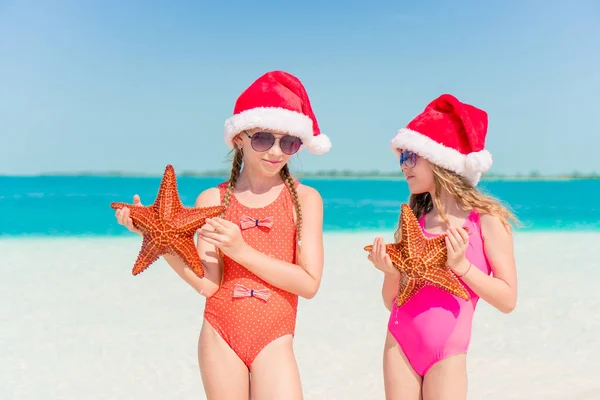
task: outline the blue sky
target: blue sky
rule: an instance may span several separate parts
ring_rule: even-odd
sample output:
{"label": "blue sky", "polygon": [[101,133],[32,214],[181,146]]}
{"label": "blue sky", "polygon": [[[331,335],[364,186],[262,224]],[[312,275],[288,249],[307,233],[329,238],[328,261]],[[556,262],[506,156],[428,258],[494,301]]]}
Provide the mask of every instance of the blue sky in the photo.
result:
{"label": "blue sky", "polygon": [[178,170],[211,170],[229,168],[223,137],[223,122],[231,114],[236,97],[257,77],[268,70],[283,69],[296,75],[305,83],[322,131],[333,140],[332,151],[318,157],[305,151],[293,159],[293,171],[312,171],[324,169],[397,170],[397,162],[387,146],[394,133],[441,93],[451,93],[464,101],[489,111],[488,147],[494,158],[493,172],[510,174],[538,170],[543,173],[600,172],[600,121],[592,116],[598,113],[600,80],[600,5],[593,0],[484,2],[480,1],[369,1],[322,2],[238,1],[210,2],[188,1],[0,1],[0,174],[115,170],[160,174],[168,162]]}

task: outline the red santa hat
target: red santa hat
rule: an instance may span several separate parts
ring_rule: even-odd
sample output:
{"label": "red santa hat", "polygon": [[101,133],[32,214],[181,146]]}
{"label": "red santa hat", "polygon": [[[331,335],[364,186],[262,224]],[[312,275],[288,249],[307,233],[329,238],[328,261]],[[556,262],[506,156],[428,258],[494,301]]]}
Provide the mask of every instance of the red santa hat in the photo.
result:
{"label": "red santa hat", "polygon": [[330,139],[325,135],[321,133],[307,94],[300,80],[291,74],[281,71],[271,71],[261,76],[255,81],[240,95],[235,104],[233,115],[226,120],[224,128],[225,142],[229,148],[233,148],[232,138],[244,130],[260,128],[284,132],[301,138],[303,142],[302,146],[315,154],[323,154],[329,151],[331,144]]}
{"label": "red santa hat", "polygon": [[488,117],[486,112],[471,105],[460,102],[457,98],[449,94],[443,94],[432,102],[404,128],[400,129],[390,143],[392,151],[399,157],[398,149],[410,150],[427,159],[434,164],[452,171],[466,178],[473,186],[477,185],[483,173],[487,172],[492,165],[492,156],[485,148],[485,141],[488,124]]}

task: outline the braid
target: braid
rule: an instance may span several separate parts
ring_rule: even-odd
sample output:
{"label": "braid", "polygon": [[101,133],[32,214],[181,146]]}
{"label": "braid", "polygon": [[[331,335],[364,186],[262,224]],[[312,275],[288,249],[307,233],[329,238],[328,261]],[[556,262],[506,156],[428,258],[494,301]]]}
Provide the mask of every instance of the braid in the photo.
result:
{"label": "braid", "polygon": [[289,169],[287,164],[281,169],[280,175],[282,179],[288,188],[292,196],[296,212],[297,219],[296,224],[296,236],[297,244],[301,247],[301,238],[302,216],[302,212],[296,189],[294,185],[294,180],[290,173]]}
{"label": "braid", "polygon": [[[240,175],[242,164],[243,158],[243,154],[240,149],[236,148],[235,150],[235,154],[233,158],[232,167],[230,177],[228,182],[228,186],[224,195],[223,200],[223,205],[226,210],[229,206],[232,193]],[[224,216],[225,212],[224,210],[222,217]]]}

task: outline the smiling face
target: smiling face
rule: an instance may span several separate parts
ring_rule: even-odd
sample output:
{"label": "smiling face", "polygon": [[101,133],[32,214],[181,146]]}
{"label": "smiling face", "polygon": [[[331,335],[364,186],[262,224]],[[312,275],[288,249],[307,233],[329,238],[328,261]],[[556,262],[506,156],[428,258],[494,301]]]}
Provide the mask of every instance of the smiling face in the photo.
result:
{"label": "smiling face", "polygon": [[248,130],[242,132],[233,139],[236,146],[242,145],[245,165],[251,170],[264,176],[271,177],[279,174],[281,170],[288,162],[292,155],[298,151],[302,143],[299,138],[280,132],[257,128],[256,129]]}
{"label": "smiling face", "polygon": [[408,183],[410,192],[413,194],[419,194],[434,191],[435,185],[434,174],[432,166],[428,160],[411,151],[402,149],[397,149],[400,155],[400,165]]}

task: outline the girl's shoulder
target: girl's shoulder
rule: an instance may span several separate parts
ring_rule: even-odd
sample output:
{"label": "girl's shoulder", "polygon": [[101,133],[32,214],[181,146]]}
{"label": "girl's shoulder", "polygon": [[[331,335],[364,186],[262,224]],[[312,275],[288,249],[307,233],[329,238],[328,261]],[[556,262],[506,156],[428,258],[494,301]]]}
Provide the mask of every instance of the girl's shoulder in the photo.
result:
{"label": "girl's shoulder", "polygon": [[295,181],[295,187],[298,195],[298,199],[302,202],[306,202],[311,203],[317,202],[321,203],[322,199],[319,191],[312,187],[299,182],[300,181]]}
{"label": "girl's shoulder", "polygon": [[[195,207],[207,207],[216,206],[221,204],[221,200],[223,188],[220,186],[223,184],[220,184],[216,187],[211,187],[206,189],[199,194],[196,199]],[[224,188],[228,187],[227,186],[227,182],[225,182]]]}
{"label": "girl's shoulder", "polygon": [[472,215],[475,220],[483,227],[483,226],[487,227],[502,226],[502,222],[501,218],[495,215],[486,212],[473,209]]}
{"label": "girl's shoulder", "polygon": [[510,237],[512,233],[510,227],[508,227],[501,217],[488,213],[480,212],[482,213],[478,213],[478,220],[481,234],[483,239],[485,240],[502,238],[503,237]]}

